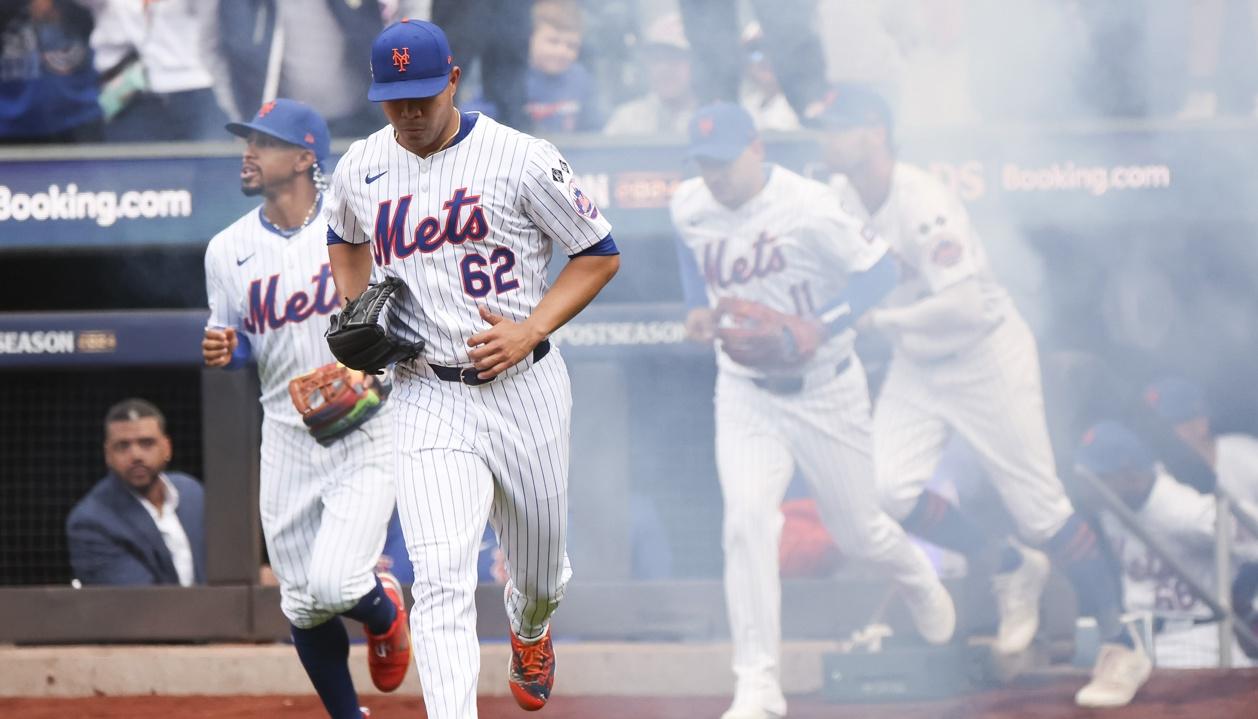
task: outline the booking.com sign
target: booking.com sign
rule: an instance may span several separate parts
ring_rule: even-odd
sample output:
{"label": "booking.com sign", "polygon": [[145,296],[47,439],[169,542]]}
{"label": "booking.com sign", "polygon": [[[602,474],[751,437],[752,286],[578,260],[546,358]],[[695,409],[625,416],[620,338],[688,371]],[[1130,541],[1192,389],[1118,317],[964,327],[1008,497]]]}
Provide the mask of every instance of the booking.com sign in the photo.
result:
{"label": "booking.com sign", "polygon": [[120,192],[110,191],[81,191],[75,183],[69,183],[63,188],[56,184],[49,185],[46,191],[28,193],[14,192],[7,185],[0,185],[0,222],[91,220],[101,227],[110,227],[120,220],[128,220],[190,217],[192,213],[192,192],[186,189],[143,189]]}

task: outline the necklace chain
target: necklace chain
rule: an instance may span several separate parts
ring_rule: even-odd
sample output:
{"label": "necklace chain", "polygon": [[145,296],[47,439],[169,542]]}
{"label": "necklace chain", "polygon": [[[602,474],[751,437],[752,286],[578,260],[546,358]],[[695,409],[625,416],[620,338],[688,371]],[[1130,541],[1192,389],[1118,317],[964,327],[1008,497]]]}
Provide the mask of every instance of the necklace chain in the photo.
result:
{"label": "necklace chain", "polygon": [[297,226],[290,228],[285,228],[281,226],[266,215],[265,206],[263,209],[263,216],[279,233],[287,237],[293,235],[310,224],[314,217],[316,209],[319,205],[322,193],[317,191],[316,196],[305,217]]}

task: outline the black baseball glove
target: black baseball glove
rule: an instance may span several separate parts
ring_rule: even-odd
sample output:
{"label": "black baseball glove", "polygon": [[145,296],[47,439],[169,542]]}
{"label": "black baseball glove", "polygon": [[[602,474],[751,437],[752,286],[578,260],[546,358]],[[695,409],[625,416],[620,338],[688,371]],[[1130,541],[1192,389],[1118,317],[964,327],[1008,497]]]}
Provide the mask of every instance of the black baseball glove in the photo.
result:
{"label": "black baseball glove", "polygon": [[332,354],[345,366],[361,371],[379,373],[389,364],[415,358],[424,350],[424,341],[414,342],[402,340],[389,335],[379,323],[379,317],[386,303],[392,294],[403,287],[404,283],[399,278],[389,277],[378,284],[372,285],[357,298],[346,303],[341,312],[331,316],[330,326],[325,335]]}

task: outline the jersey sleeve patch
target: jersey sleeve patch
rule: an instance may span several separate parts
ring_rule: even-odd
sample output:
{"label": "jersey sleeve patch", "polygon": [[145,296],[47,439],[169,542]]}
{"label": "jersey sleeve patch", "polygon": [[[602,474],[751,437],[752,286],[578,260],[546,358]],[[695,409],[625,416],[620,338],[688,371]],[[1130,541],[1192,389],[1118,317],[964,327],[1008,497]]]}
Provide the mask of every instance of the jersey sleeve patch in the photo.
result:
{"label": "jersey sleeve patch", "polygon": [[599,211],[593,200],[579,188],[574,177],[568,184],[568,192],[570,200],[573,206],[580,215],[590,219],[596,219],[599,215]]}
{"label": "jersey sleeve patch", "polygon": [[946,234],[935,235],[933,248],[931,252],[931,259],[933,263],[941,267],[952,267],[959,263],[964,253],[963,245],[951,236]]}

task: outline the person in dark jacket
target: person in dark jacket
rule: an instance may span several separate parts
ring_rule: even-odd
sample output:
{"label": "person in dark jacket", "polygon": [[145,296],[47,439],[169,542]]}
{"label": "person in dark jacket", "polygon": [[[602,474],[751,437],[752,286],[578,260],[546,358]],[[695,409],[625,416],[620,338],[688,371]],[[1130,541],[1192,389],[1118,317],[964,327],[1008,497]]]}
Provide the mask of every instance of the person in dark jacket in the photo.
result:
{"label": "person in dark jacket", "polygon": [[142,399],[127,399],[111,407],[105,417],[104,457],[110,471],[72,508],[66,523],[71,566],[75,577],[84,584],[109,585],[143,585],[166,584],[186,586],[205,583],[204,518],[204,493],[200,482],[185,474],[165,471],[170,461],[172,449],[162,413],[156,406]]}

